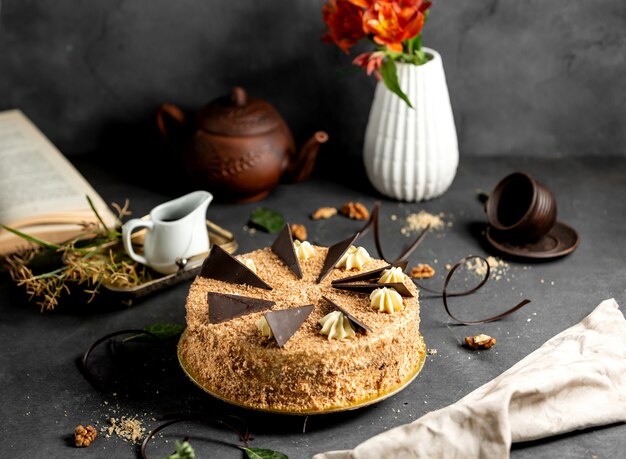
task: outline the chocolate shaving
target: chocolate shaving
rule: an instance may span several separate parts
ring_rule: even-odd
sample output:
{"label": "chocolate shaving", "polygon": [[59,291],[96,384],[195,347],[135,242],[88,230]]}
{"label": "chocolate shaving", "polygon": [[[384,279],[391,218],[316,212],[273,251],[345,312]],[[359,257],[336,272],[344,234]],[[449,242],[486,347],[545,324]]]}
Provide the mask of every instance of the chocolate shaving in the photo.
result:
{"label": "chocolate shaving", "polygon": [[383,272],[385,270],[389,269],[393,267],[401,267],[404,272],[408,264],[408,259],[403,261],[395,262],[388,265],[384,267],[374,270],[351,276],[343,278],[336,279],[331,282],[331,284],[348,283],[358,281],[362,281],[374,279],[379,279]]}
{"label": "chocolate shaving", "polygon": [[295,252],[291,230],[287,223],[274,242],[271,247],[272,251],[283,261],[292,272],[294,272],[299,279],[303,277],[298,257]]}
{"label": "chocolate shaving", "polygon": [[[371,224],[373,225],[373,229],[375,246],[379,256],[384,260],[387,260],[383,253],[380,237],[379,222],[379,215],[380,203],[378,200],[374,205],[372,209],[370,220],[366,226],[366,228]],[[410,245],[396,258],[395,262],[406,261],[425,238],[431,226],[427,225],[426,227]]]}
{"label": "chocolate shaving", "polygon": [[402,283],[338,283],[332,284],[333,288],[350,291],[358,293],[365,293],[369,294],[376,289],[385,287],[388,288],[392,288],[398,292],[401,296],[406,297],[412,297],[414,296],[406,286]]}
{"label": "chocolate shaving", "polygon": [[238,284],[246,284],[251,286],[268,290],[272,290],[272,287],[265,282],[256,274],[246,266],[219,246],[220,245],[214,244],[209,255],[203,263],[200,273],[200,277],[210,278],[221,281]]}
{"label": "chocolate shaving", "polygon": [[313,310],[313,305],[307,305],[299,307],[281,310],[268,312],[264,316],[279,347],[282,348],[287,342],[297,331]]}
{"label": "chocolate shaving", "polygon": [[232,319],[270,308],[276,303],[276,302],[232,294],[224,294],[213,292],[208,292],[208,314],[209,322],[213,324],[226,322]]}
{"label": "chocolate shaving", "polygon": [[328,298],[324,296],[322,298],[332,305],[336,309],[346,316],[354,326],[360,333],[364,334],[368,332],[372,332],[372,329],[360,321],[340,306]]}
{"label": "chocolate shaving", "polygon": [[[473,255],[464,258],[455,263],[451,268],[445,280],[443,290],[439,291],[422,286],[414,280],[413,281],[418,287],[428,292],[437,294],[442,296],[444,307],[449,317],[463,325],[479,325],[495,321],[505,317],[520,309],[532,301],[526,298],[513,307],[492,317],[476,321],[466,321],[456,318],[451,312],[448,305],[448,297],[454,297],[465,296],[474,293],[482,287],[489,280],[490,272],[490,268],[486,259],[480,256]],[[487,268],[484,277],[479,284],[467,291],[448,293],[448,286],[455,272],[468,261],[475,258],[482,260],[486,265]]]}
{"label": "chocolate shaving", "polygon": [[328,276],[331,271],[339,261],[353,243],[359,237],[360,233],[356,233],[355,235],[351,237],[329,247],[328,252],[326,257],[320,274],[316,282],[319,283]]}

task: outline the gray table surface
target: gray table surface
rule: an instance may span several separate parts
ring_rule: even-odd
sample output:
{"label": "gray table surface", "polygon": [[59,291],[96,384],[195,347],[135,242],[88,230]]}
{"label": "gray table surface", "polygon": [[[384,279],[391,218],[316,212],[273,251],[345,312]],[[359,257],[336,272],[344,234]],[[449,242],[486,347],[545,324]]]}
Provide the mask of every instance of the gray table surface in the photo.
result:
{"label": "gray table surface", "polygon": [[[149,430],[163,419],[178,415],[239,416],[245,419],[253,435],[251,446],[279,450],[294,458],[305,458],[322,451],[351,448],[379,432],[414,420],[428,412],[449,405],[512,366],[558,332],[580,321],[602,300],[613,297],[620,303],[626,302],[626,158],[587,159],[462,158],[455,182],[444,196],[426,203],[404,204],[382,198],[370,189],[364,176],[348,168],[319,176],[298,185],[281,185],[262,203],[235,205],[212,203],[207,217],[235,233],[242,253],[271,244],[274,236],[260,232],[251,234],[243,229],[250,212],[260,205],[280,210],[290,222],[306,224],[312,242],[327,245],[349,236],[361,224],[342,217],[314,222],[307,217],[315,208],[356,200],[371,206],[376,199],[382,199],[384,249],[394,255],[410,240],[400,233],[406,215],[423,209],[433,213],[444,212],[452,227],[431,234],[411,258],[411,263],[426,262],[437,268],[437,275],[428,285],[440,286],[445,272],[444,266],[470,254],[493,254],[481,238],[486,220],[476,190],[490,190],[502,176],[518,169],[528,172],[548,186],[557,197],[559,219],[573,226],[580,234],[581,246],[568,257],[544,263],[511,262],[504,278],[489,283],[479,293],[452,303],[462,311],[485,314],[528,297],[533,303],[501,321],[481,326],[456,326],[447,318],[440,299],[422,295],[421,329],[428,347],[438,349],[437,355],[428,356],[423,372],[404,391],[378,404],[358,410],[329,415],[300,417],[261,414],[232,407],[205,394],[186,378],[177,363],[174,344],[124,346],[113,355],[105,345],[94,354],[92,364],[102,383],[98,388],[87,382],[76,363],[89,343],[108,332],[160,322],[184,322],[184,304],[190,281],[177,285],[126,308],[111,300],[59,308],[56,312],[41,314],[3,274],[0,280],[0,435],[4,457],[138,457],[139,446],[101,435],[87,451],[71,447],[73,428],[78,424],[104,426],[110,417],[137,416]],[[511,457],[622,457],[626,448],[626,425],[612,425],[513,446]],[[77,165],[108,202],[130,199],[135,216],[147,213],[153,206],[177,196],[178,190],[146,185],[84,161]],[[149,450],[149,457],[163,457],[172,452],[174,440],[190,434],[199,457],[242,457],[242,453],[220,442],[237,442],[237,437],[229,431],[201,423],[172,426]],[[484,332],[498,339],[497,345],[489,351],[471,352],[460,345],[465,336]],[[373,240],[368,236],[362,243],[375,255]]]}

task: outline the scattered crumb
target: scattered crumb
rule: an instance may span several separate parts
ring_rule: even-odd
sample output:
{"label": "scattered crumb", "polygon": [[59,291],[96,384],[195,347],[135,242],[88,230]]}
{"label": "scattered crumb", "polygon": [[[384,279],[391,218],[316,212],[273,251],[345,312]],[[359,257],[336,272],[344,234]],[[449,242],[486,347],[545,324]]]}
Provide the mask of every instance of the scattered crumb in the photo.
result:
{"label": "scattered crumb", "polygon": [[[489,266],[492,280],[500,280],[509,269],[509,264],[498,258],[489,255],[486,259]],[[487,267],[481,259],[475,258],[466,262],[466,268],[477,275],[481,276],[485,276],[487,272]]]}
{"label": "scattered crumb", "polygon": [[396,216],[398,215],[393,214],[390,216],[390,220],[392,221],[396,221],[398,217]]}
{"label": "scattered crumb", "polygon": [[245,225],[243,228],[244,231],[252,235],[256,233],[256,229],[252,227]]}
{"label": "scattered crumb", "polygon": [[446,226],[446,222],[443,219],[445,213],[440,213],[437,215],[431,214],[423,210],[418,213],[409,214],[406,218],[406,226],[401,229],[401,233],[406,235],[411,232],[415,232],[423,230],[429,225],[431,230],[441,230]]}
{"label": "scattered crumb", "polygon": [[438,354],[438,350],[433,348],[431,349],[427,349],[428,356],[429,355],[436,355]]}
{"label": "scattered crumb", "polygon": [[101,428],[101,432],[104,433],[106,438],[110,437],[114,434],[118,436],[125,441],[136,443],[140,442],[143,438],[146,432],[146,430],[139,419],[124,416],[120,419],[114,418],[113,417],[109,419],[109,426]]}
{"label": "scattered crumb", "polygon": [[410,277],[420,279],[425,279],[432,278],[435,274],[435,270],[430,265],[426,264],[419,264],[410,269],[409,273]]}
{"label": "scattered crumb", "polygon": [[478,335],[465,337],[465,343],[469,348],[477,350],[481,350],[488,349],[492,347],[496,344],[496,339],[484,334]]}

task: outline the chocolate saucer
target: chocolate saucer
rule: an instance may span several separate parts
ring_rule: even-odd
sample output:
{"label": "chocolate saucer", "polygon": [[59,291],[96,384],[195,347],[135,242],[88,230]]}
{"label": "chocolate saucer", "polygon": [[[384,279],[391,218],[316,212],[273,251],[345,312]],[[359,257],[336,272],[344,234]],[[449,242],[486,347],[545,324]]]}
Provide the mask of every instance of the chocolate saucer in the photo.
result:
{"label": "chocolate saucer", "polygon": [[500,232],[491,227],[487,227],[486,236],[487,240],[493,247],[502,252],[516,257],[542,259],[550,259],[560,257],[568,254],[572,252],[578,247],[580,240],[578,233],[572,228],[564,223],[557,221],[550,231],[539,239],[529,243],[507,241]]}

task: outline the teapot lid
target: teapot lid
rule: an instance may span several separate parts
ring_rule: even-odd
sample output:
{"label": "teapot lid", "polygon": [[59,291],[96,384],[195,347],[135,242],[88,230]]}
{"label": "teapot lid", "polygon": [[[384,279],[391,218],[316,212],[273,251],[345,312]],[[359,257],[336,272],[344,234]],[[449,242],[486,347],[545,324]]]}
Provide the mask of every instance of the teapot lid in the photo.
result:
{"label": "teapot lid", "polygon": [[230,94],[216,99],[198,111],[196,121],[199,128],[214,134],[230,136],[251,136],[265,133],[275,128],[282,120],[281,116],[273,106],[260,98],[248,97],[244,89],[240,87],[233,87]]}

